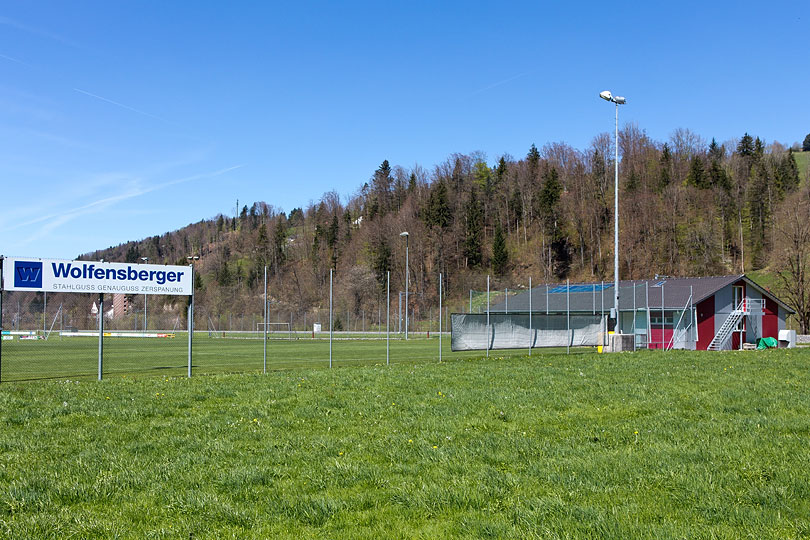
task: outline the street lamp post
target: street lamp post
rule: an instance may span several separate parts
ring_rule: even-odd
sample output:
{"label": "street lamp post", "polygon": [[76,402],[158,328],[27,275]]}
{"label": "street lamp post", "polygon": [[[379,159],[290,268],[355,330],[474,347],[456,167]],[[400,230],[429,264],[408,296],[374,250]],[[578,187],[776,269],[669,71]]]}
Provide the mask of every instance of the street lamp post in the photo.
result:
{"label": "street lamp post", "polygon": [[408,302],[409,296],[409,234],[406,230],[400,234],[400,236],[405,238],[406,244],[406,270],[405,289],[406,287],[405,296],[405,339],[408,340],[408,336],[409,304]]}
{"label": "street lamp post", "polygon": [[[147,296],[148,295],[144,294],[144,333],[148,332],[147,331]],[[141,260],[145,262],[143,263],[148,263],[148,257],[141,257]]]}
{"label": "street lamp post", "polygon": [[600,93],[600,97],[605,100],[614,103],[616,107],[615,118],[615,157],[614,161],[615,165],[614,194],[614,296],[614,312],[616,319],[615,333],[621,333],[621,328],[619,310],[619,190],[618,167],[618,106],[621,104],[626,104],[626,98],[618,96],[613,96],[610,91],[604,91]]}

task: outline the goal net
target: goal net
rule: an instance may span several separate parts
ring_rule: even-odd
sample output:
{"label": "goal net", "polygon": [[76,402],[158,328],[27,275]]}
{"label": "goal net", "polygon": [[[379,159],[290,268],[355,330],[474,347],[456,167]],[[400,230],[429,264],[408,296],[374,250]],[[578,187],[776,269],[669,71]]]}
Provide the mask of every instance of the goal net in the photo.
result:
{"label": "goal net", "polygon": [[256,333],[262,338],[266,328],[268,339],[282,339],[291,340],[293,339],[291,327],[290,323],[286,322],[265,323],[261,322],[256,323]]}

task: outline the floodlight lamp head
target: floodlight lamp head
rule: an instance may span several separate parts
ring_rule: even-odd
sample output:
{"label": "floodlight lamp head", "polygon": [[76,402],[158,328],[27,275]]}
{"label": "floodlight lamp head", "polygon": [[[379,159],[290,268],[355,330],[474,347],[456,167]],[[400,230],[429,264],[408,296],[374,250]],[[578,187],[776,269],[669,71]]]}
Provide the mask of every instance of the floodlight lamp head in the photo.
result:
{"label": "floodlight lamp head", "polygon": [[599,94],[601,98],[607,101],[612,101],[613,99],[611,92],[606,90],[607,91],[604,91]]}
{"label": "floodlight lamp head", "polygon": [[613,98],[613,101],[618,104],[626,104],[626,98],[624,97],[617,96]]}

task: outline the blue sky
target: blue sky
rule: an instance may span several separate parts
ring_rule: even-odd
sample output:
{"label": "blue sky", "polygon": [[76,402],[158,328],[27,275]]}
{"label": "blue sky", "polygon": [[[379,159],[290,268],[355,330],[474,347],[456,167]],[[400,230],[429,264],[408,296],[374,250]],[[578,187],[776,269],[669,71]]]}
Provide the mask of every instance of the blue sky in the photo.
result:
{"label": "blue sky", "polygon": [[748,133],[790,145],[810,133],[810,73],[806,66],[810,14],[797,2],[629,2],[390,2],[21,2],[0,2],[0,174],[4,204],[0,213],[0,255],[64,258],[176,229],[254,201],[263,200],[285,211],[316,201],[330,189],[347,198],[363,184],[384,159],[407,168],[417,164],[429,169],[453,153],[485,152],[491,164],[502,154],[523,157],[532,143],[564,142],[583,150],[599,132],[612,131],[614,108],[597,97],[604,88],[627,97],[619,122],[634,122],[656,140],[665,141],[676,128],[687,128],[710,140],[724,141]]}

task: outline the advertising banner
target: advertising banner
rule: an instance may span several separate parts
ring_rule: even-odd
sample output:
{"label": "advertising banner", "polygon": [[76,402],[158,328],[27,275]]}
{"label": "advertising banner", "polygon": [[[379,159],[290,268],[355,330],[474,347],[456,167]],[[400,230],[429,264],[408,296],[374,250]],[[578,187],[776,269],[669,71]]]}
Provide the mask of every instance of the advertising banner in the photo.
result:
{"label": "advertising banner", "polygon": [[79,261],[27,258],[4,258],[3,263],[3,289],[9,291],[75,292],[150,295],[192,295],[191,267],[186,266],[177,266],[146,264]]}

